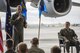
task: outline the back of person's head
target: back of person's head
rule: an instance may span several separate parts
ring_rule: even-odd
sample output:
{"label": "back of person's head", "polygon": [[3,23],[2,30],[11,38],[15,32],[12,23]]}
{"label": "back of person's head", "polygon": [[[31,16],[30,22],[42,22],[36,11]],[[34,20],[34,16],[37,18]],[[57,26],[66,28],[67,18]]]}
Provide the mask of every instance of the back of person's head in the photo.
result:
{"label": "back of person's head", "polygon": [[34,45],[38,45],[39,43],[38,37],[37,39],[36,37],[32,39],[31,43]]}
{"label": "back of person's head", "polygon": [[57,46],[55,46],[51,48],[51,53],[61,53],[61,49]]}
{"label": "back of person's head", "polygon": [[19,43],[17,47],[18,47],[18,53],[27,53],[28,51],[27,44],[22,42],[20,43]]}
{"label": "back of person's head", "polygon": [[12,39],[8,39],[7,38],[6,43],[7,48],[12,48],[13,46],[13,40]]}

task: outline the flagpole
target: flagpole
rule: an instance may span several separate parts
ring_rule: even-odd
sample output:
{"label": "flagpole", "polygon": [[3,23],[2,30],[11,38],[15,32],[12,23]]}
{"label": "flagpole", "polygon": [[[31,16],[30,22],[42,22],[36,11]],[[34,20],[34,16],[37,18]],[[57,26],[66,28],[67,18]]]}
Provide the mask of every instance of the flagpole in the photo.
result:
{"label": "flagpole", "polygon": [[38,41],[40,39],[40,35],[41,23],[41,16],[39,16],[39,23],[38,34]]}
{"label": "flagpole", "polygon": [[39,23],[38,34],[38,41],[40,39],[40,35],[41,23],[41,17],[42,11],[46,12],[46,7],[44,3],[44,0],[40,0],[39,2],[40,6],[39,7]]}

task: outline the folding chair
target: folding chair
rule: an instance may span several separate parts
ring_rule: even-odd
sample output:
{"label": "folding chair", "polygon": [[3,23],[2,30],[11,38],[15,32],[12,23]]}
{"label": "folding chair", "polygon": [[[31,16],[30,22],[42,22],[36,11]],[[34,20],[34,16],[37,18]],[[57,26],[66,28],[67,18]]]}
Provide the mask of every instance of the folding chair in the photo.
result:
{"label": "folding chair", "polygon": [[64,53],[65,53],[65,47],[64,40],[61,35],[62,34],[58,33],[59,43],[60,48],[63,47],[64,51]]}

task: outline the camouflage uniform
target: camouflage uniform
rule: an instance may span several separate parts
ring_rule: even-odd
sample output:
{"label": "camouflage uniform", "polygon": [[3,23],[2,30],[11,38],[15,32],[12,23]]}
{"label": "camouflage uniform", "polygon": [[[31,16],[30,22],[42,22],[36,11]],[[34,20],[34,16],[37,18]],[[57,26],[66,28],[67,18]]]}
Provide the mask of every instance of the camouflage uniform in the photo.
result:
{"label": "camouflage uniform", "polygon": [[77,52],[78,53],[79,53],[79,41],[76,40],[72,37],[77,37],[77,36],[74,31],[75,30],[68,28],[70,29],[63,28],[65,29],[61,29],[60,34],[61,32],[61,35],[67,39],[68,40],[70,40],[66,42],[66,40],[64,39],[66,47],[67,52],[69,53],[69,50],[70,44],[74,44],[76,46]]}
{"label": "camouflage uniform", "polygon": [[28,51],[28,53],[45,53],[42,49],[38,48],[39,47],[32,46]]}
{"label": "camouflage uniform", "polygon": [[13,31],[14,38],[13,36],[14,42],[14,50],[15,48],[15,47],[18,43],[23,42],[23,28],[26,24],[26,20],[25,22],[24,17],[25,16],[21,15],[22,17],[18,20],[15,19],[19,16],[17,13],[13,15],[11,21],[11,25],[15,26],[14,27],[14,33]]}
{"label": "camouflage uniform", "polygon": [[17,53],[13,51],[15,50],[12,49],[7,50],[5,53]]}

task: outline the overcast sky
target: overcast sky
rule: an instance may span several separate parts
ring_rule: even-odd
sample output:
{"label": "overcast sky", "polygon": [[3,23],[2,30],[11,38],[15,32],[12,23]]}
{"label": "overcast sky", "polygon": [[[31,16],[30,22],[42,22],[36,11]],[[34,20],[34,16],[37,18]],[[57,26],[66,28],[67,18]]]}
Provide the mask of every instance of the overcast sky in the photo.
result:
{"label": "overcast sky", "polygon": [[[45,18],[42,14],[42,21],[41,19],[42,23],[46,24],[50,24],[63,23],[67,21],[70,21],[72,23],[80,23],[80,7],[77,7],[73,6],[69,14],[65,16],[56,18],[52,17],[54,18],[46,17]],[[26,3],[26,6],[28,6],[27,9],[28,13],[27,11],[27,18],[28,24],[38,24],[38,19],[39,21],[38,16],[38,9],[30,6],[30,3]],[[4,20],[5,22],[5,18],[6,16],[5,15],[7,14],[0,12],[0,16],[3,22]],[[79,2],[80,4],[80,0],[75,0],[77,1],[74,0],[72,1]]]}

